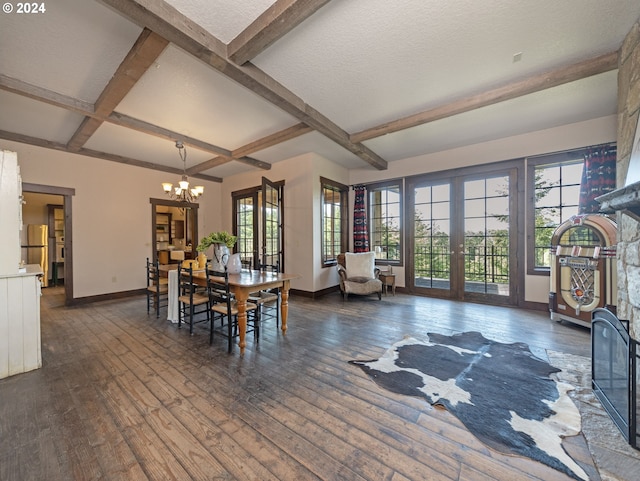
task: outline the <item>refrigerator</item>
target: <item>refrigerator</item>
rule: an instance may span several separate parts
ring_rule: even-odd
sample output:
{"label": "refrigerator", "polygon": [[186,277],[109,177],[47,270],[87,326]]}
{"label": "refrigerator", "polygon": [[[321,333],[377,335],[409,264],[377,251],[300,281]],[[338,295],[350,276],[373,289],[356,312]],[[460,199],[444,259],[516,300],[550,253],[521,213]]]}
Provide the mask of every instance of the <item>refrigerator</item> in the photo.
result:
{"label": "refrigerator", "polygon": [[48,254],[48,226],[45,224],[41,225],[35,224],[28,224],[27,229],[26,244],[22,246],[26,251],[26,264],[36,264],[40,266],[43,272],[42,287],[48,287],[48,267],[49,263]]}

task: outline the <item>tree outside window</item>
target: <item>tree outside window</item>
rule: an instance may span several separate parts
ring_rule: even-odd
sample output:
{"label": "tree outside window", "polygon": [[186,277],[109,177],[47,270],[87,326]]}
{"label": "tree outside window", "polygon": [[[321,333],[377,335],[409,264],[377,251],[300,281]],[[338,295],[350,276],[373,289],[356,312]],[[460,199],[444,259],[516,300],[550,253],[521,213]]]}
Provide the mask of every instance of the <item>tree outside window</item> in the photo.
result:
{"label": "tree outside window", "polygon": [[572,216],[578,214],[578,208],[580,192],[580,186],[584,164],[584,151],[579,151],[571,153],[563,153],[529,161],[528,170],[529,191],[532,197],[530,215],[528,216],[529,230],[532,234],[528,238],[528,270],[529,274],[549,272],[551,258],[550,254],[551,240],[553,233],[557,227]]}
{"label": "tree outside window", "polygon": [[369,204],[368,208],[369,216],[368,220],[370,228],[370,244],[376,255],[376,263],[381,264],[399,264],[402,259],[402,188],[400,182],[395,182],[368,186],[369,198]]}

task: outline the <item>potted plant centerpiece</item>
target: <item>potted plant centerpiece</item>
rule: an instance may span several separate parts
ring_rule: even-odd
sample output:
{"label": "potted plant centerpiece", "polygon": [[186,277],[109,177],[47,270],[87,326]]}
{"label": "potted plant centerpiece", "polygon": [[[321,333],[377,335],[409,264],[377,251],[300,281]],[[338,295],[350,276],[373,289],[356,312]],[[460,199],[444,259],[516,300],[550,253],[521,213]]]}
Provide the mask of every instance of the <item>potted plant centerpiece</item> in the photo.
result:
{"label": "potted plant centerpiece", "polygon": [[217,232],[213,232],[201,239],[199,244],[195,249],[200,253],[198,256],[198,262],[200,267],[204,267],[206,260],[205,252],[209,247],[213,246],[212,269],[219,271],[223,271],[228,261],[230,251],[228,250],[236,244],[237,237],[225,231],[219,231]]}

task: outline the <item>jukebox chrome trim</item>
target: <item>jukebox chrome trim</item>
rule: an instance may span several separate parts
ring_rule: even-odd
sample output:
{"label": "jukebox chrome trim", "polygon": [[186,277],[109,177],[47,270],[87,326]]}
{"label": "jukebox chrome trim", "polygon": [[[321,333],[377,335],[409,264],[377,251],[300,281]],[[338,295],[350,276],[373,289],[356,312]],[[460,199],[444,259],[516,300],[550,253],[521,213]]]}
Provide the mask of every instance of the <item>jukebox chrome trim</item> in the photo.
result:
{"label": "jukebox chrome trim", "polygon": [[[601,214],[585,214],[572,217],[556,228],[552,237],[551,256],[549,307],[551,319],[559,322],[563,320],[589,327],[591,326],[591,313],[597,308],[607,307],[614,310],[617,302],[616,245],[617,225],[609,216]],[[588,228],[587,232],[594,240],[589,244],[577,234],[572,243],[567,241],[574,233],[580,233],[583,227]]]}

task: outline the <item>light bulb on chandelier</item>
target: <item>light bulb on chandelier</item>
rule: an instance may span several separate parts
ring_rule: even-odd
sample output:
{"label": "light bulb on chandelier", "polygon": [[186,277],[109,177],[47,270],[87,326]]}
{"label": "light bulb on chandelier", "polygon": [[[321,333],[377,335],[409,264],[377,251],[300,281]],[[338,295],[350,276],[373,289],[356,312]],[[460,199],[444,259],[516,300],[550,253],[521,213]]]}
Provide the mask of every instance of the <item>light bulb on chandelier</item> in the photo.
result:
{"label": "light bulb on chandelier", "polygon": [[183,174],[181,179],[176,187],[173,187],[173,184],[168,182],[162,183],[164,192],[172,198],[182,202],[191,203],[204,193],[204,186],[199,185],[191,188],[188,179],[186,172],[186,149],[181,141],[176,141],[175,145],[178,150],[179,155],[183,163]]}

